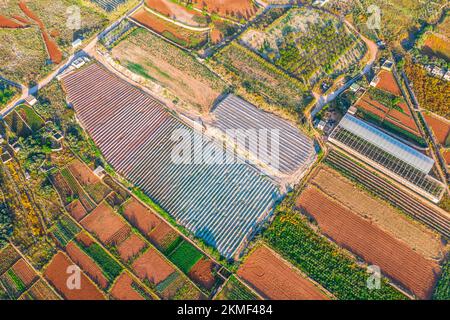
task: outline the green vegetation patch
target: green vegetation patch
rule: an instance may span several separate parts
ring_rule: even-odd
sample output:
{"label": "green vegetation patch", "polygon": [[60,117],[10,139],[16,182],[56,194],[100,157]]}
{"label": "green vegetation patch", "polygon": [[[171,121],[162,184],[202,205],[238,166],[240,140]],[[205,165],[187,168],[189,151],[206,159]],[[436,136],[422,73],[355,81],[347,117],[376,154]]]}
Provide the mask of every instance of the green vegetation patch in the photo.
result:
{"label": "green vegetation patch", "polygon": [[97,243],[93,243],[89,246],[86,246],[81,243],[77,242],[81,249],[84,251],[100,266],[108,280],[112,282],[120,275],[123,270],[122,266]]}
{"label": "green vegetation patch", "polygon": [[189,242],[183,240],[183,242],[172,252],[168,256],[168,258],[184,272],[188,273],[197,262],[203,257],[202,253]]}
{"label": "green vegetation patch", "polygon": [[336,296],[337,298],[345,300],[390,300],[407,299],[404,295],[387,283],[386,279],[382,278],[381,289],[373,290],[368,289],[367,284],[368,274],[364,268],[356,264],[356,261],[346,254],[337,246],[315,232],[309,227],[306,219],[299,214],[294,212],[279,212],[273,223],[265,233],[264,237],[267,242],[292,263],[298,267],[310,277]]}
{"label": "green vegetation patch", "polygon": [[437,284],[433,295],[433,299],[438,300],[450,300],[450,259],[447,259],[443,265],[442,270],[441,278],[439,280]]}
{"label": "green vegetation patch", "polygon": [[71,219],[65,216],[64,216],[59,220],[58,220],[56,224],[51,230],[52,235],[56,238],[61,245],[61,246],[65,247],[69,242],[75,238],[75,237],[81,230]]}
{"label": "green vegetation patch", "polygon": [[218,300],[259,300],[256,294],[252,292],[233,275],[230,278],[222,290],[215,299]]}
{"label": "green vegetation patch", "polygon": [[28,124],[32,131],[37,131],[43,127],[45,123],[44,122],[40,116],[30,107],[26,105],[20,105],[16,110],[24,121]]}

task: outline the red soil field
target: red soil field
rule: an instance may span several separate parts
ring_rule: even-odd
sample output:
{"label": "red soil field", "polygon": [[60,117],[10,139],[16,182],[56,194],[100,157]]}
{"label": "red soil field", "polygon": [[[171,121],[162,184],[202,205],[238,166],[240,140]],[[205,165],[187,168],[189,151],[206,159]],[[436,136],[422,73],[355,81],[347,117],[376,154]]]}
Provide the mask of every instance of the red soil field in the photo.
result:
{"label": "red soil field", "polygon": [[44,273],[45,278],[51,283],[62,296],[69,300],[105,300],[105,298],[101,291],[92,283],[84,273],[81,273],[81,285],[80,289],[74,290],[69,289],[67,285],[68,278],[70,275],[66,272],[70,266],[75,265],[64,253],[58,252],[47,267]]}
{"label": "red soil field", "polygon": [[144,234],[146,235],[150,232],[157,226],[161,223],[161,219],[154,214],[147,208],[137,200],[133,198],[124,205],[123,210],[123,214],[130,223],[138,229]]}
{"label": "red soil field", "polygon": [[322,232],[338,244],[359,256],[369,264],[378,265],[381,269],[382,273],[397,281],[421,299],[426,299],[430,297],[439,272],[439,267],[436,262],[428,260],[404,244],[375,225],[350,211],[315,188],[308,188],[297,198],[297,206],[314,218],[317,222]]}
{"label": "red soil field", "polygon": [[26,26],[20,23],[18,23],[4,16],[0,15],[0,28],[11,28],[15,29],[18,28],[22,28],[26,27]]}
{"label": "red soil field", "polygon": [[80,221],[87,215],[87,212],[80,201],[78,200],[79,199],[75,200],[68,205],[67,205],[66,209],[69,213],[75,220],[79,222]]}
{"label": "red soil field", "polygon": [[420,134],[413,118],[395,109],[391,109],[388,114],[386,118],[386,120],[390,121],[390,122],[403,128],[404,129],[409,131],[419,136]]}
{"label": "red soil field", "polygon": [[81,232],[76,236],[76,240],[81,243],[88,247],[92,245],[94,242],[94,241],[87,233],[83,232]]}
{"label": "red soil field", "polygon": [[132,259],[138,254],[147,246],[145,242],[137,235],[133,233],[132,232],[131,236],[121,243],[117,248],[118,251],[121,258],[124,262],[128,262]]}
{"label": "red soil field", "polygon": [[200,9],[206,8],[204,9],[211,13],[216,13],[222,16],[225,16],[241,18],[249,18],[255,14],[257,10],[256,7],[251,0],[193,0],[194,6]]}
{"label": "red soil field", "polygon": [[16,20],[28,26],[30,23],[31,22],[27,19],[21,16],[17,15],[13,15],[12,17]]}
{"label": "red soil field", "polygon": [[146,0],[145,2],[147,7],[164,15],[174,20],[177,20],[182,23],[193,26],[199,26],[202,25],[193,18],[196,16],[203,18],[201,14],[197,11],[186,8],[186,7],[173,2],[170,0]]}
{"label": "red soil field", "polygon": [[386,70],[382,70],[378,75],[380,79],[376,87],[391,93],[397,96],[401,96],[402,94],[393,74],[393,73]]}
{"label": "red soil field", "polygon": [[149,234],[149,238],[153,245],[163,250],[179,236],[180,236],[178,232],[176,231],[166,223],[161,223]]}
{"label": "red soil field", "polygon": [[19,5],[21,9],[30,19],[34,20],[39,27],[41,31],[49,56],[53,63],[58,64],[62,61],[62,53],[55,41],[48,35],[46,31],[45,26],[38,16],[36,15],[29,9],[24,1],[20,1]]}
{"label": "red soil field", "polygon": [[76,179],[83,185],[89,185],[98,183],[101,180],[90,170],[91,169],[78,160],[76,160],[71,163],[70,164],[68,168]]}
{"label": "red soil field", "polygon": [[158,33],[162,35],[166,32],[170,33],[175,37],[183,41],[188,41],[178,31],[178,30],[167,22],[157,17],[144,9],[141,9],[132,15],[132,19]]}
{"label": "red soil field", "polygon": [[151,248],[142,255],[133,263],[132,267],[138,277],[142,280],[146,279],[152,283],[156,285],[167,278],[171,274],[176,270],[156,251],[152,248]]}
{"label": "red soil field", "polygon": [[222,40],[223,36],[222,32],[219,30],[214,28],[214,29],[211,30],[211,35],[210,33],[211,39],[211,40],[214,44],[218,43]]}
{"label": "red soil field", "polygon": [[445,145],[446,140],[448,136],[450,133],[450,123],[433,116],[429,114],[424,114],[424,118],[427,123],[431,128],[436,138],[441,145]]}
{"label": "red soil field", "polygon": [[237,274],[254,288],[258,292],[264,297],[275,300],[322,300],[329,299],[325,294],[308,279],[304,277],[286,262],[281,259],[271,250],[265,246],[261,246],[251,253],[247,258],[242,266],[238,270]]}
{"label": "red soil field", "polygon": [[144,298],[133,289],[132,285],[133,281],[131,277],[125,271],[116,279],[115,283],[110,292],[111,296],[115,299],[120,300],[144,300]]}
{"label": "red soil field", "polygon": [[201,284],[205,288],[209,290],[213,287],[215,283],[215,279],[213,273],[214,263],[208,259],[202,258],[195,264],[189,272],[189,277],[197,283]]}
{"label": "red soil field", "polygon": [[66,247],[66,252],[71,259],[96,283],[102,288],[105,289],[108,287],[108,281],[104,275],[100,267],[84,252],[74,242],[70,242]]}
{"label": "red soil field", "polygon": [[38,277],[36,273],[26,261],[22,259],[21,259],[17,262],[16,262],[12,268],[15,274],[22,280],[26,287],[30,286]]}
{"label": "red soil field", "polygon": [[450,150],[445,150],[443,153],[444,158],[447,165],[450,166]]}
{"label": "red soil field", "polygon": [[97,208],[92,211],[90,215],[89,215],[80,222],[88,231],[94,233],[104,245],[114,244],[118,244],[127,238],[131,231],[131,229],[111,207],[104,202],[102,202]]}

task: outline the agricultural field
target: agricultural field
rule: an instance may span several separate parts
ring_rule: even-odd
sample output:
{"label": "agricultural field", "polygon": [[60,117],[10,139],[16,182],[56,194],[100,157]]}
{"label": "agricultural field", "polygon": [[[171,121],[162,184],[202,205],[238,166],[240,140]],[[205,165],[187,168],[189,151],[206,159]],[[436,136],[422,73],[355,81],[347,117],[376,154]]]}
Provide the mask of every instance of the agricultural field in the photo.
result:
{"label": "agricultural field", "polygon": [[265,246],[260,246],[250,253],[238,270],[237,275],[241,278],[265,298],[275,300],[325,300],[329,298],[323,290],[304,276],[297,270],[279,257],[271,250]]}
{"label": "agricultural field", "polygon": [[186,25],[196,27],[207,26],[208,22],[207,18],[202,13],[186,7],[182,5],[176,3],[169,0],[146,0],[145,5],[149,8],[171,19],[179,22]]}
{"label": "agricultural field", "polygon": [[[273,223],[264,234],[265,241],[286,259],[337,298],[350,300],[359,299],[364,300],[379,299],[388,300],[407,299],[404,295],[387,283],[386,279],[382,279],[380,290],[371,290],[367,288],[366,281],[367,277],[366,269],[358,265],[356,261],[336,245],[318,234],[311,228],[306,218],[289,208],[281,206]],[[297,245],[302,242],[302,246]]]}
{"label": "agricultural field", "polygon": [[194,49],[201,47],[208,41],[208,29],[201,31],[192,30],[185,28],[163,18],[148,10],[141,8],[140,10],[134,13],[130,18],[139,25],[149,29],[167,39],[175,44],[185,48]]}
{"label": "agricultural field", "polygon": [[[59,64],[64,57],[71,53],[71,43],[78,37],[88,38],[107,24],[108,18],[103,13],[81,1],[75,0],[33,0],[29,1],[11,0],[6,7],[2,8],[2,15],[8,18],[14,18],[26,26],[17,29],[5,28],[0,28],[0,60],[7,62],[0,66],[0,75],[17,82],[25,84],[33,83],[52,69],[55,64]],[[66,16],[67,8],[76,4],[80,9],[83,20],[80,30],[72,30],[66,27]]]}
{"label": "agricultural field", "polygon": [[401,138],[408,140],[421,146],[426,146],[426,142],[422,136],[418,127],[397,83],[393,73],[382,69],[377,75],[378,81],[376,87],[370,87],[356,102],[354,106],[358,109],[356,115],[361,118],[382,128]]}
{"label": "agricultural field", "polygon": [[308,104],[312,103],[313,99],[307,87],[298,80],[291,77],[250,50],[237,43],[233,42],[224,48],[213,56],[210,62],[214,69],[234,85],[237,94],[241,96],[246,100],[268,111],[276,113],[292,120],[297,121],[303,110]]}
{"label": "agricultural field", "polygon": [[332,150],[325,160],[326,164],[344,175],[359,186],[387,202],[427,226],[431,229],[446,237],[450,237],[450,228],[446,220],[446,212],[426,202],[421,199],[411,195],[411,193],[403,189],[401,185],[394,183],[371,170],[367,168],[361,163],[355,159],[351,159],[347,156],[336,150]]}
{"label": "agricultural field", "polygon": [[436,139],[441,146],[445,148],[450,148],[450,121],[441,117],[439,117],[430,113],[425,113],[424,118],[426,122],[430,127]]}
{"label": "agricultural field", "polygon": [[0,250],[0,300],[4,299],[9,300],[15,300],[30,299],[34,298],[42,300],[56,300],[60,298],[55,292],[37,273],[31,266],[29,262],[24,258],[20,254],[12,245],[8,245],[1,249]]}
{"label": "agricultural field", "polygon": [[160,85],[172,92],[174,96],[181,100],[178,104],[184,102],[193,109],[204,113],[209,111],[217,97],[221,95],[226,89],[226,85],[221,79],[200,63],[190,54],[169,44],[146,30],[138,29],[117,45],[112,51],[112,56],[119,61],[120,64],[136,74]]}
{"label": "agricultural field", "polygon": [[332,15],[314,9],[296,8],[289,11],[270,25],[260,30],[250,29],[240,37],[241,43],[300,80],[305,84],[312,86],[321,78],[326,75],[335,78],[349,71],[351,66],[356,65],[364,58],[367,48],[363,41],[354,34],[347,26]]}
{"label": "agricultural field", "polygon": [[253,1],[249,0],[229,0],[225,2],[221,0],[195,0],[191,1],[181,0],[181,1],[191,5],[195,8],[199,10],[205,11],[211,14],[216,14],[220,16],[231,18],[239,21],[244,22],[249,19],[256,14],[257,8]]}
{"label": "agricultural field", "polygon": [[[190,171],[183,165],[172,162],[171,153],[177,142],[170,138],[177,129],[185,130],[196,137],[200,134],[168,112],[159,101],[123,81],[96,64],[93,64],[62,79],[68,96],[77,113],[77,117],[97,144],[111,166],[122,176],[142,190],[141,194],[149,197],[151,203],[159,208],[160,212],[188,228],[191,235],[218,250],[223,257],[231,260],[240,249],[242,242],[259,227],[269,214],[269,210],[279,196],[279,190],[274,181],[262,175],[253,167],[240,161],[230,164],[224,163],[213,167],[203,160],[201,164],[189,163]],[[213,141],[205,140],[205,148],[219,152],[218,147]],[[254,191],[254,197],[248,201],[246,195],[240,190],[244,187]],[[228,197],[218,197],[217,191],[226,189]],[[246,219],[236,219],[235,214],[242,214]],[[223,208],[223,215],[217,212],[218,207]],[[131,94],[135,103],[129,104]],[[115,99],[114,107],[108,102]],[[162,164],[156,167],[151,163]],[[188,171],[189,178],[185,179]],[[175,183],[178,187],[172,188]]]}
{"label": "agricultural field", "polygon": [[259,300],[259,297],[247,287],[239,280],[233,275],[229,279],[226,283],[224,287],[216,297],[215,300]]}
{"label": "agricultural field", "polygon": [[440,34],[432,33],[427,36],[421,49],[422,53],[425,54],[431,58],[437,57],[446,61],[450,61],[450,39]]}
{"label": "agricultural field", "polygon": [[[321,232],[334,241],[340,246],[346,248],[360,257],[370,265],[378,265],[381,269],[383,274],[393,279],[421,299],[429,299],[437,279],[436,275],[440,273],[440,269],[437,263],[418,254],[411,248],[399,241],[393,236],[385,232],[369,220],[365,220],[338,202],[333,200],[316,188],[306,188],[297,200],[297,206],[306,214],[312,217],[317,223]],[[361,234],[365,235],[362,239]]]}

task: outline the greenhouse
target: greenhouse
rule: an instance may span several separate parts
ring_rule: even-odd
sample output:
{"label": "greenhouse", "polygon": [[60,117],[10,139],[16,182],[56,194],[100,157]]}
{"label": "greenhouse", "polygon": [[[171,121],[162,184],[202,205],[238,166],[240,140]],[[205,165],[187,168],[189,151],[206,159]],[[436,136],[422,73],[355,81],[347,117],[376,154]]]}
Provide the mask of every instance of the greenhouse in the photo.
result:
{"label": "greenhouse", "polygon": [[393,177],[409,186],[414,190],[430,198],[434,201],[438,200],[442,194],[443,188],[442,183],[429,175],[434,164],[434,160],[401,142],[395,139],[369,124],[348,114],[346,114],[329,138],[333,143],[346,149],[371,162],[380,169],[389,173],[394,173]]}

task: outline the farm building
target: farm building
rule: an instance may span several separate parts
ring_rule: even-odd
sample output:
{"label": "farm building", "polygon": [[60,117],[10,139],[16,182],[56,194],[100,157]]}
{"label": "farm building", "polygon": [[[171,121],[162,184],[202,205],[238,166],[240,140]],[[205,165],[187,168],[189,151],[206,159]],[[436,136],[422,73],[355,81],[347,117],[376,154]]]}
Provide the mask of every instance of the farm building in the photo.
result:
{"label": "farm building", "polygon": [[[280,197],[279,189],[272,180],[244,161],[236,161],[232,163],[209,162],[213,156],[222,152],[218,145],[190,127],[165,109],[163,104],[152,97],[115,76],[96,63],[63,77],[63,86],[66,90],[68,99],[76,111],[78,120],[91,136],[102,152],[106,159],[116,171],[142,190],[155,202],[194,235],[214,247],[226,258],[233,258],[239,253],[245,243],[268,217],[275,203]],[[174,149],[190,150],[196,140],[200,149],[200,161],[190,158],[185,162],[179,162],[174,156]],[[183,133],[183,138],[179,139],[178,133]]]}
{"label": "farm building", "polygon": [[425,197],[435,202],[439,201],[444,191],[444,185],[439,181],[432,177],[430,173],[434,165],[434,160],[383,132],[371,125],[351,115],[346,114],[330,136],[329,141],[362,159],[371,165],[406,185],[411,189]]}
{"label": "farm building", "polygon": [[[299,129],[287,121],[280,118],[270,113],[265,112],[246,101],[230,94],[213,109],[212,113],[214,119],[212,125],[218,128],[227,134],[241,148],[257,154],[252,155],[265,166],[271,167],[272,171],[276,174],[291,176],[296,175],[302,175],[316,159],[316,155],[312,139],[301,133]],[[258,150],[244,144],[258,141]],[[243,139],[242,135],[246,135],[248,139]]]}

